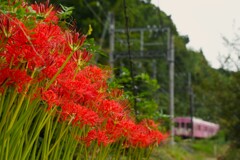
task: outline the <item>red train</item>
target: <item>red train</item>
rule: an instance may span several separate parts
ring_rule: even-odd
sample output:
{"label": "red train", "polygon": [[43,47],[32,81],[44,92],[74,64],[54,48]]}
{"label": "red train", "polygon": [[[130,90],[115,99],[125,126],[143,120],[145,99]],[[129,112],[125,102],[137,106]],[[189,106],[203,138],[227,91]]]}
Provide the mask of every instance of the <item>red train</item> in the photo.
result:
{"label": "red train", "polygon": [[[175,135],[187,138],[188,137],[201,138],[209,138],[215,135],[216,135],[219,130],[219,125],[214,123],[202,120],[203,119],[195,118],[191,119],[191,117],[177,117],[174,119],[175,125]],[[192,124],[193,122],[193,126],[192,128]],[[193,132],[192,130],[193,127]]]}

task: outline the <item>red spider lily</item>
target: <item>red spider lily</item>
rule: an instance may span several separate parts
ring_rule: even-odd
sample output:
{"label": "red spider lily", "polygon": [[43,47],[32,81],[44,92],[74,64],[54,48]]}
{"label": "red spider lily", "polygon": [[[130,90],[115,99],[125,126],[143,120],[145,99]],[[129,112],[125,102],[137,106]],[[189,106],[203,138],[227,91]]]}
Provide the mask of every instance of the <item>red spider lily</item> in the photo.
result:
{"label": "red spider lily", "polygon": [[18,92],[22,92],[23,89],[25,85],[29,83],[32,79],[25,71],[22,71],[18,69],[13,69],[5,68],[0,70],[0,85],[3,85],[5,82],[7,86],[12,86],[17,87]]}
{"label": "red spider lily", "polygon": [[65,37],[69,46],[71,49],[72,50],[75,52],[76,51],[82,46],[86,38],[86,36],[85,35],[81,35],[77,32],[76,31],[68,32],[70,31],[65,31]]}
{"label": "red spider lily", "polygon": [[72,58],[74,58],[72,59],[78,63],[80,63],[82,61],[88,62],[92,57],[92,53],[91,55],[88,51],[85,50],[87,49],[83,49],[83,52],[82,50],[78,50],[74,53]]}
{"label": "red spider lily", "polygon": [[[114,132],[119,132],[122,136],[127,137],[129,137],[129,135],[131,132],[136,126],[135,122],[129,118],[127,118],[117,121],[113,122],[115,123],[115,127],[116,127]],[[113,133],[116,135],[117,135],[117,133]]]}
{"label": "red spider lily", "polygon": [[6,58],[6,60],[9,64],[18,65],[19,62],[22,62],[26,60],[25,57],[29,54],[33,54],[30,50],[28,37],[26,36],[26,32],[27,34],[29,30],[24,26],[24,24],[17,19],[15,18],[13,18],[7,15],[2,15],[6,17],[7,18],[4,18],[9,20],[4,20],[11,26],[6,28],[0,27],[8,33],[4,34],[3,32],[0,32],[1,39],[5,38],[6,40],[4,47],[4,51],[1,52],[0,55]]}
{"label": "red spider lily", "polygon": [[0,17],[0,31],[2,39],[5,38],[9,38],[12,34],[13,27],[10,25],[10,21],[8,17],[9,16],[11,15],[9,15],[7,16],[3,14],[1,14]]}
{"label": "red spider lily", "polygon": [[128,132],[122,128],[122,125],[117,124],[120,123],[116,120],[111,119],[109,118],[106,123],[106,124],[105,128],[106,132],[109,136],[112,141],[116,141],[120,139],[122,137],[126,136],[126,132]]}
{"label": "red spider lily", "polygon": [[160,132],[161,131],[156,130],[152,130],[150,129],[146,126],[139,124],[138,124],[131,130],[127,138],[128,139],[128,143],[132,146],[141,147],[147,147],[154,144],[158,144],[163,141],[163,140],[167,137]]}
{"label": "red spider lily", "polygon": [[[46,59],[48,60],[44,62],[47,62],[45,67],[42,71],[42,72],[47,78],[51,78],[57,73],[58,69],[62,66],[66,59],[66,56],[62,55],[49,55],[49,58]],[[68,68],[68,67],[69,66],[65,67]]]}
{"label": "red spider lily", "polygon": [[31,5],[32,9],[36,11],[37,13],[41,13],[44,19],[44,22],[51,22],[57,24],[59,19],[58,18],[56,14],[57,12],[52,5],[49,5],[49,0],[47,0],[45,4],[39,3],[41,4],[37,4],[37,3]]}
{"label": "red spider lily", "polygon": [[142,120],[140,124],[146,126],[147,127],[151,130],[152,129],[153,130],[157,130],[158,128],[158,124],[156,124],[153,120],[147,119],[143,119],[145,120]]}
{"label": "red spider lily", "polygon": [[117,102],[113,100],[103,100],[99,106],[98,107],[100,114],[101,112],[103,116],[106,117],[112,117],[112,118],[120,116],[121,117],[125,114],[124,112],[124,108]]}
{"label": "red spider lily", "polygon": [[116,141],[116,140],[122,138],[120,137],[125,137],[126,141],[125,140],[125,145],[129,147],[131,146],[134,147],[148,147],[149,145],[158,144],[164,140],[167,136],[162,134],[160,131],[156,130],[152,130],[150,129],[146,126],[140,124],[136,124],[133,120],[124,118],[123,119],[118,121],[114,121],[110,119],[107,122],[106,127],[106,131],[112,140]]}
{"label": "red spider lily", "polygon": [[106,70],[104,70],[96,66],[86,66],[76,77],[77,80],[78,76],[84,76],[89,79],[90,79],[92,83],[93,83],[95,87],[99,88],[102,87],[106,87],[106,82],[109,77],[109,72]]}
{"label": "red spider lily", "polygon": [[63,36],[63,33],[60,27],[56,25],[49,23],[51,24],[45,23],[39,23],[33,30],[32,32],[34,33],[31,37],[32,41],[39,52],[51,51],[52,50],[57,49],[65,43],[65,40]]}
{"label": "red spider lily", "polygon": [[110,96],[110,97],[119,98],[123,95],[123,90],[117,88],[112,90],[111,89]]}
{"label": "red spider lily", "polygon": [[92,141],[96,140],[97,141],[99,146],[102,144],[105,146],[111,143],[112,141],[107,137],[109,136],[107,136],[105,131],[96,130],[92,130],[88,132],[87,136],[82,139],[85,141],[85,142],[88,147],[90,145]]}
{"label": "red spider lily", "polygon": [[[28,67],[31,69],[45,65],[46,62],[44,62],[53,50],[57,48],[57,46],[65,40],[62,34],[61,36],[61,31],[60,27],[52,24],[41,23],[37,23],[36,27],[32,30],[27,29],[20,21],[15,18],[7,17],[9,19],[6,24],[10,23],[11,28],[6,28],[1,27],[3,31],[8,30],[7,40],[5,47],[5,52],[1,53],[6,59],[9,64],[12,61],[14,65],[18,65],[19,61],[20,62],[28,61]],[[1,32],[0,33],[1,36],[5,36]],[[3,25],[5,25],[3,21]]]}
{"label": "red spider lily", "polygon": [[168,134],[164,134],[157,130],[151,131],[151,134],[150,134],[152,137],[153,141],[157,144],[159,144],[169,137],[169,135]]}
{"label": "red spider lily", "polygon": [[8,5],[11,5],[12,6],[16,4],[17,3],[21,2],[21,6],[23,7],[27,6],[27,3],[23,1],[25,0],[8,0]]}
{"label": "red spider lily", "polygon": [[56,105],[58,101],[58,97],[56,93],[52,90],[50,90],[42,92],[42,99],[48,103],[49,107],[50,108],[55,105]]}
{"label": "red spider lily", "polygon": [[[126,145],[134,147],[147,147],[156,143],[160,143],[166,136],[157,130],[157,124],[150,120],[145,120],[138,125],[130,116],[129,102],[124,99],[122,90],[108,88],[107,81],[110,76],[110,71],[87,63],[91,59],[92,54],[88,52],[86,48],[81,48],[86,38],[86,36],[75,31],[64,30],[57,25],[58,20],[55,9],[47,4],[35,4],[31,6],[44,19],[35,19],[33,28],[28,28],[19,20],[9,15],[0,14],[0,40],[5,42],[0,45],[0,54],[1,58],[4,62],[0,65],[0,91],[2,94],[4,86],[15,86],[20,93],[25,88],[27,84],[31,83],[32,79],[29,75],[33,70],[38,73],[34,76],[34,80],[41,85],[39,90],[31,98],[39,97],[48,104],[48,108],[57,107],[62,121],[66,121],[70,125],[82,127],[86,124],[90,129],[86,137],[79,139],[86,142],[88,146],[93,141],[97,141],[99,145],[106,145],[117,141],[121,138],[125,140]],[[49,83],[48,89],[44,89],[49,81],[54,83]]]}
{"label": "red spider lily", "polygon": [[62,37],[62,32],[59,26],[57,26],[53,24],[40,23],[36,26],[37,27],[33,29],[31,37],[31,41],[37,53],[39,53],[41,57],[41,59],[40,60],[38,56],[32,57],[32,61],[29,61],[32,63],[29,63],[30,68],[38,67],[42,67],[42,66],[46,67],[51,63],[59,57],[57,54],[60,54],[57,52],[55,52],[61,48],[60,44],[61,45],[63,45],[65,42],[63,35]]}
{"label": "red spider lily", "polygon": [[73,124],[82,126],[83,125],[95,126],[99,124],[101,122],[100,119],[97,114],[93,111],[87,108],[80,105],[75,104],[71,103],[67,103],[62,106],[61,107],[62,111],[61,112],[62,120],[68,120],[70,124],[71,123]]}
{"label": "red spider lily", "polygon": [[81,123],[80,126],[81,124],[93,126],[98,126],[101,122],[101,120],[96,112],[92,111],[92,110],[82,106],[78,105],[77,106],[76,111],[76,115],[73,121],[73,124],[77,124],[79,122]]}
{"label": "red spider lily", "polygon": [[58,83],[59,87],[60,87],[65,90],[64,94],[66,95],[63,97],[68,97],[72,99],[73,99],[74,102],[78,102],[79,104],[83,104],[83,105],[88,102],[91,101],[95,100],[96,97],[98,97],[98,91],[94,88],[86,77],[83,77],[81,80],[83,81],[77,81],[69,79],[65,80],[59,80]]}
{"label": "red spider lily", "polygon": [[152,137],[150,135],[150,131],[145,127],[141,125],[136,125],[136,126],[133,131],[132,129],[130,135],[129,133],[128,141],[132,146],[145,147],[149,146],[152,142],[153,144]]}

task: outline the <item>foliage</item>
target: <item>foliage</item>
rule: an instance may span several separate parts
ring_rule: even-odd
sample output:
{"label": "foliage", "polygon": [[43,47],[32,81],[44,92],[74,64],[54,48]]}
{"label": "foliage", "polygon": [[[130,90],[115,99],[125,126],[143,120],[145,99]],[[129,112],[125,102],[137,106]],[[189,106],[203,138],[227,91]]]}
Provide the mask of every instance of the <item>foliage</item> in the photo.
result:
{"label": "foliage", "polygon": [[[198,87],[195,88],[199,91],[204,92],[205,95],[201,101],[212,110],[205,110],[206,112],[202,114],[206,115],[210,112],[220,124],[222,129],[226,134],[226,138],[232,143],[232,147],[240,148],[240,140],[238,135],[239,131],[240,115],[240,111],[238,106],[239,102],[239,71],[231,71],[224,69],[227,66],[238,66],[238,61],[231,62],[232,64],[228,61],[233,58],[231,56],[226,59],[226,64],[223,64],[223,68],[217,70],[211,69],[206,70],[200,74],[198,74],[198,82],[201,76],[202,77]],[[230,52],[229,55],[233,55],[233,57],[238,56],[237,49],[238,51],[237,39],[231,42],[226,39],[225,40],[233,52]]]}
{"label": "foliage", "polygon": [[[158,93],[159,85],[156,80],[157,79],[152,79],[146,74],[139,74],[134,77],[135,86],[137,86],[138,87],[134,89],[138,94],[136,95],[137,115],[138,120],[143,120],[141,119],[149,118],[157,120],[161,117],[161,114],[155,99],[159,97]],[[119,84],[126,91],[131,91],[131,80],[130,73],[127,68],[120,68],[122,69],[121,73],[114,82]],[[132,97],[132,104],[134,99],[132,92],[127,92],[125,93],[129,93],[128,97]],[[148,91],[151,90],[151,92]]]}
{"label": "foliage", "polygon": [[238,105],[239,96],[238,92],[239,80],[239,73],[232,73],[232,77],[231,75],[228,79],[228,83],[225,83],[224,89],[224,93],[221,93],[218,95],[220,100],[219,99],[219,103],[223,106],[219,112],[220,119],[223,127],[224,126],[226,127],[224,128],[228,136],[228,139],[232,141],[233,145],[234,146],[238,148],[240,147],[239,138],[238,134],[240,130],[239,125],[240,121],[239,117],[240,115],[240,111]]}

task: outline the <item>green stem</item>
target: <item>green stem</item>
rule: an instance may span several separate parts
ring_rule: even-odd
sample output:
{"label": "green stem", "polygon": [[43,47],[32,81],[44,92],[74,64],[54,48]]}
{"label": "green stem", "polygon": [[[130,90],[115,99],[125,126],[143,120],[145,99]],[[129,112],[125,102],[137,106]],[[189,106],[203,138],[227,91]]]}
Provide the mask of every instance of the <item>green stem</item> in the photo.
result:
{"label": "green stem", "polygon": [[116,146],[112,147],[116,149],[116,153],[115,151],[114,156],[116,155],[116,159],[119,159],[120,158],[121,150],[122,146],[121,146],[123,141],[121,137],[121,141],[120,139],[119,143],[116,143]]}
{"label": "green stem", "polygon": [[[0,130],[2,133],[2,129],[5,125],[6,126],[7,119],[8,121],[9,119],[9,114],[11,106],[13,103],[17,95],[16,91],[15,89],[12,94],[11,92],[12,92],[10,88],[9,91],[10,89],[9,93],[6,98],[4,97],[3,96],[2,103],[2,107],[4,107],[2,113],[1,117],[2,117],[0,125]],[[11,97],[10,104],[9,102],[10,96]],[[6,89],[5,93],[8,92]],[[4,109],[5,108],[7,109]]]}
{"label": "green stem", "polygon": [[5,144],[7,144],[3,146],[6,146],[5,157],[6,160],[8,160],[9,146],[9,139],[6,139]]}
{"label": "green stem", "polygon": [[124,148],[123,151],[123,156],[125,156],[126,148]]}
{"label": "green stem", "polygon": [[32,124],[31,129],[31,133],[28,134],[27,137],[29,140],[29,142],[31,142],[36,131],[38,126],[39,126],[40,123],[41,125],[41,119],[42,121],[44,117],[45,118],[46,113],[39,108],[36,112],[35,110],[36,116],[36,117]]}
{"label": "green stem", "polygon": [[143,149],[142,148],[138,148],[138,151],[136,153],[137,159],[140,160],[143,158]]}
{"label": "green stem", "polygon": [[48,122],[47,120],[46,126],[45,124],[44,136],[42,144],[43,149],[42,156],[44,160],[47,160],[48,158],[48,154],[47,153],[49,149],[49,145],[48,147],[49,142],[47,141],[51,141],[48,139],[52,139],[48,136],[50,136],[49,133],[50,128],[51,118]]}
{"label": "green stem", "polygon": [[11,98],[10,102],[8,106],[8,111],[9,111],[13,104],[18,94],[17,91],[17,90],[16,88],[13,92],[13,96]]}
{"label": "green stem", "polygon": [[127,156],[129,160],[131,160],[132,154],[133,150],[132,152],[133,148],[131,146],[129,149],[128,156]]}
{"label": "green stem", "polygon": [[103,160],[107,159],[107,156],[109,152],[110,145],[104,146],[105,145],[101,145],[101,149],[100,152],[101,156],[101,160]]}
{"label": "green stem", "polygon": [[133,154],[134,159],[138,160],[138,153],[139,155],[138,150],[140,148],[137,147],[135,148],[134,148],[133,152],[132,156]]}
{"label": "green stem", "polygon": [[42,116],[42,119],[44,120],[40,121],[41,122],[36,125],[38,125],[35,132],[34,133],[33,138],[31,140],[29,145],[25,148],[22,159],[25,159],[31,150],[34,143],[39,136],[40,133],[42,129],[47,122],[50,118],[52,115],[53,112],[54,114],[54,109],[52,109],[50,113],[45,113],[43,118]]}
{"label": "green stem", "polygon": [[18,114],[21,108],[23,102],[25,98],[25,93],[23,96],[22,94],[20,101],[19,101],[13,116],[8,127],[7,132],[11,129],[13,125],[16,120]]}
{"label": "green stem", "polygon": [[[62,159],[74,159],[73,157],[77,147],[78,142],[77,141],[74,137],[78,134],[78,132],[79,128],[77,127],[72,127],[71,130],[71,135],[69,136],[65,136],[65,140],[66,142],[64,154]],[[78,151],[79,153],[79,150]]]}
{"label": "green stem", "polygon": [[86,144],[84,147],[85,151],[84,149],[85,156],[85,159],[88,159],[88,152]]}
{"label": "green stem", "polygon": [[3,95],[1,92],[0,95],[0,117],[2,114],[3,110],[3,106],[6,94],[7,90],[7,88],[5,89]]}
{"label": "green stem", "polygon": [[55,80],[57,77],[62,71],[67,64],[74,53],[76,51],[73,50],[69,55],[65,61],[62,65],[58,70],[57,72],[50,81],[45,88],[45,91],[48,89]]}
{"label": "green stem", "polygon": [[92,155],[92,159],[97,159],[95,158],[97,153],[96,154],[98,146],[98,142],[96,140],[94,147],[93,154]]}
{"label": "green stem", "polygon": [[149,159],[154,147],[152,146],[150,146],[150,150],[147,155],[147,159],[146,157],[147,160]]}
{"label": "green stem", "polygon": [[[14,114],[12,118],[8,127],[7,132],[11,129],[14,123],[15,122],[19,112],[21,108],[23,102],[25,98],[31,83],[31,80],[27,85],[22,95],[21,96],[20,101],[19,101],[17,106],[14,112]],[[36,69],[35,69],[32,74],[31,77],[32,78],[33,78],[36,72]]]}
{"label": "green stem", "polygon": [[59,144],[62,139],[62,138],[67,131],[68,131],[69,126],[68,124],[66,128],[65,125],[62,125],[62,127],[59,137],[58,136],[57,140],[51,148],[48,153],[48,155],[52,152],[55,147]]}
{"label": "green stem", "polygon": [[[86,145],[82,143],[84,142],[79,142],[80,147],[79,151],[77,155],[77,160],[79,160],[83,157],[80,156],[82,156],[82,152],[85,152],[83,150],[85,146]],[[84,125],[80,130],[79,128],[80,131],[77,135],[80,137],[85,136],[86,130],[86,126]]]}
{"label": "green stem", "polygon": [[74,81],[79,70],[79,67],[77,67],[77,69],[75,71],[73,78]]}
{"label": "green stem", "polygon": [[38,144],[38,138],[37,138],[33,147],[33,149],[31,153],[31,158],[32,160],[36,159],[37,150]]}

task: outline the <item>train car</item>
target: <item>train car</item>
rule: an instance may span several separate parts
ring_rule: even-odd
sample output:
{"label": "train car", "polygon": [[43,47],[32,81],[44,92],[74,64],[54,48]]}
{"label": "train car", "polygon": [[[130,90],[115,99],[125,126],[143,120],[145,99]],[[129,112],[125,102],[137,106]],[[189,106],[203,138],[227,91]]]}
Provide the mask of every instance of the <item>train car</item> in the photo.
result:
{"label": "train car", "polygon": [[[174,119],[175,125],[175,131],[174,129],[175,135],[180,136],[185,138],[189,137],[200,138],[209,138],[215,135],[216,135],[219,130],[219,125],[214,123],[202,120],[203,119],[195,118],[195,116],[192,120],[191,117],[177,117]],[[193,122],[193,126],[192,128],[192,124]],[[193,132],[192,130],[193,127]]]}

